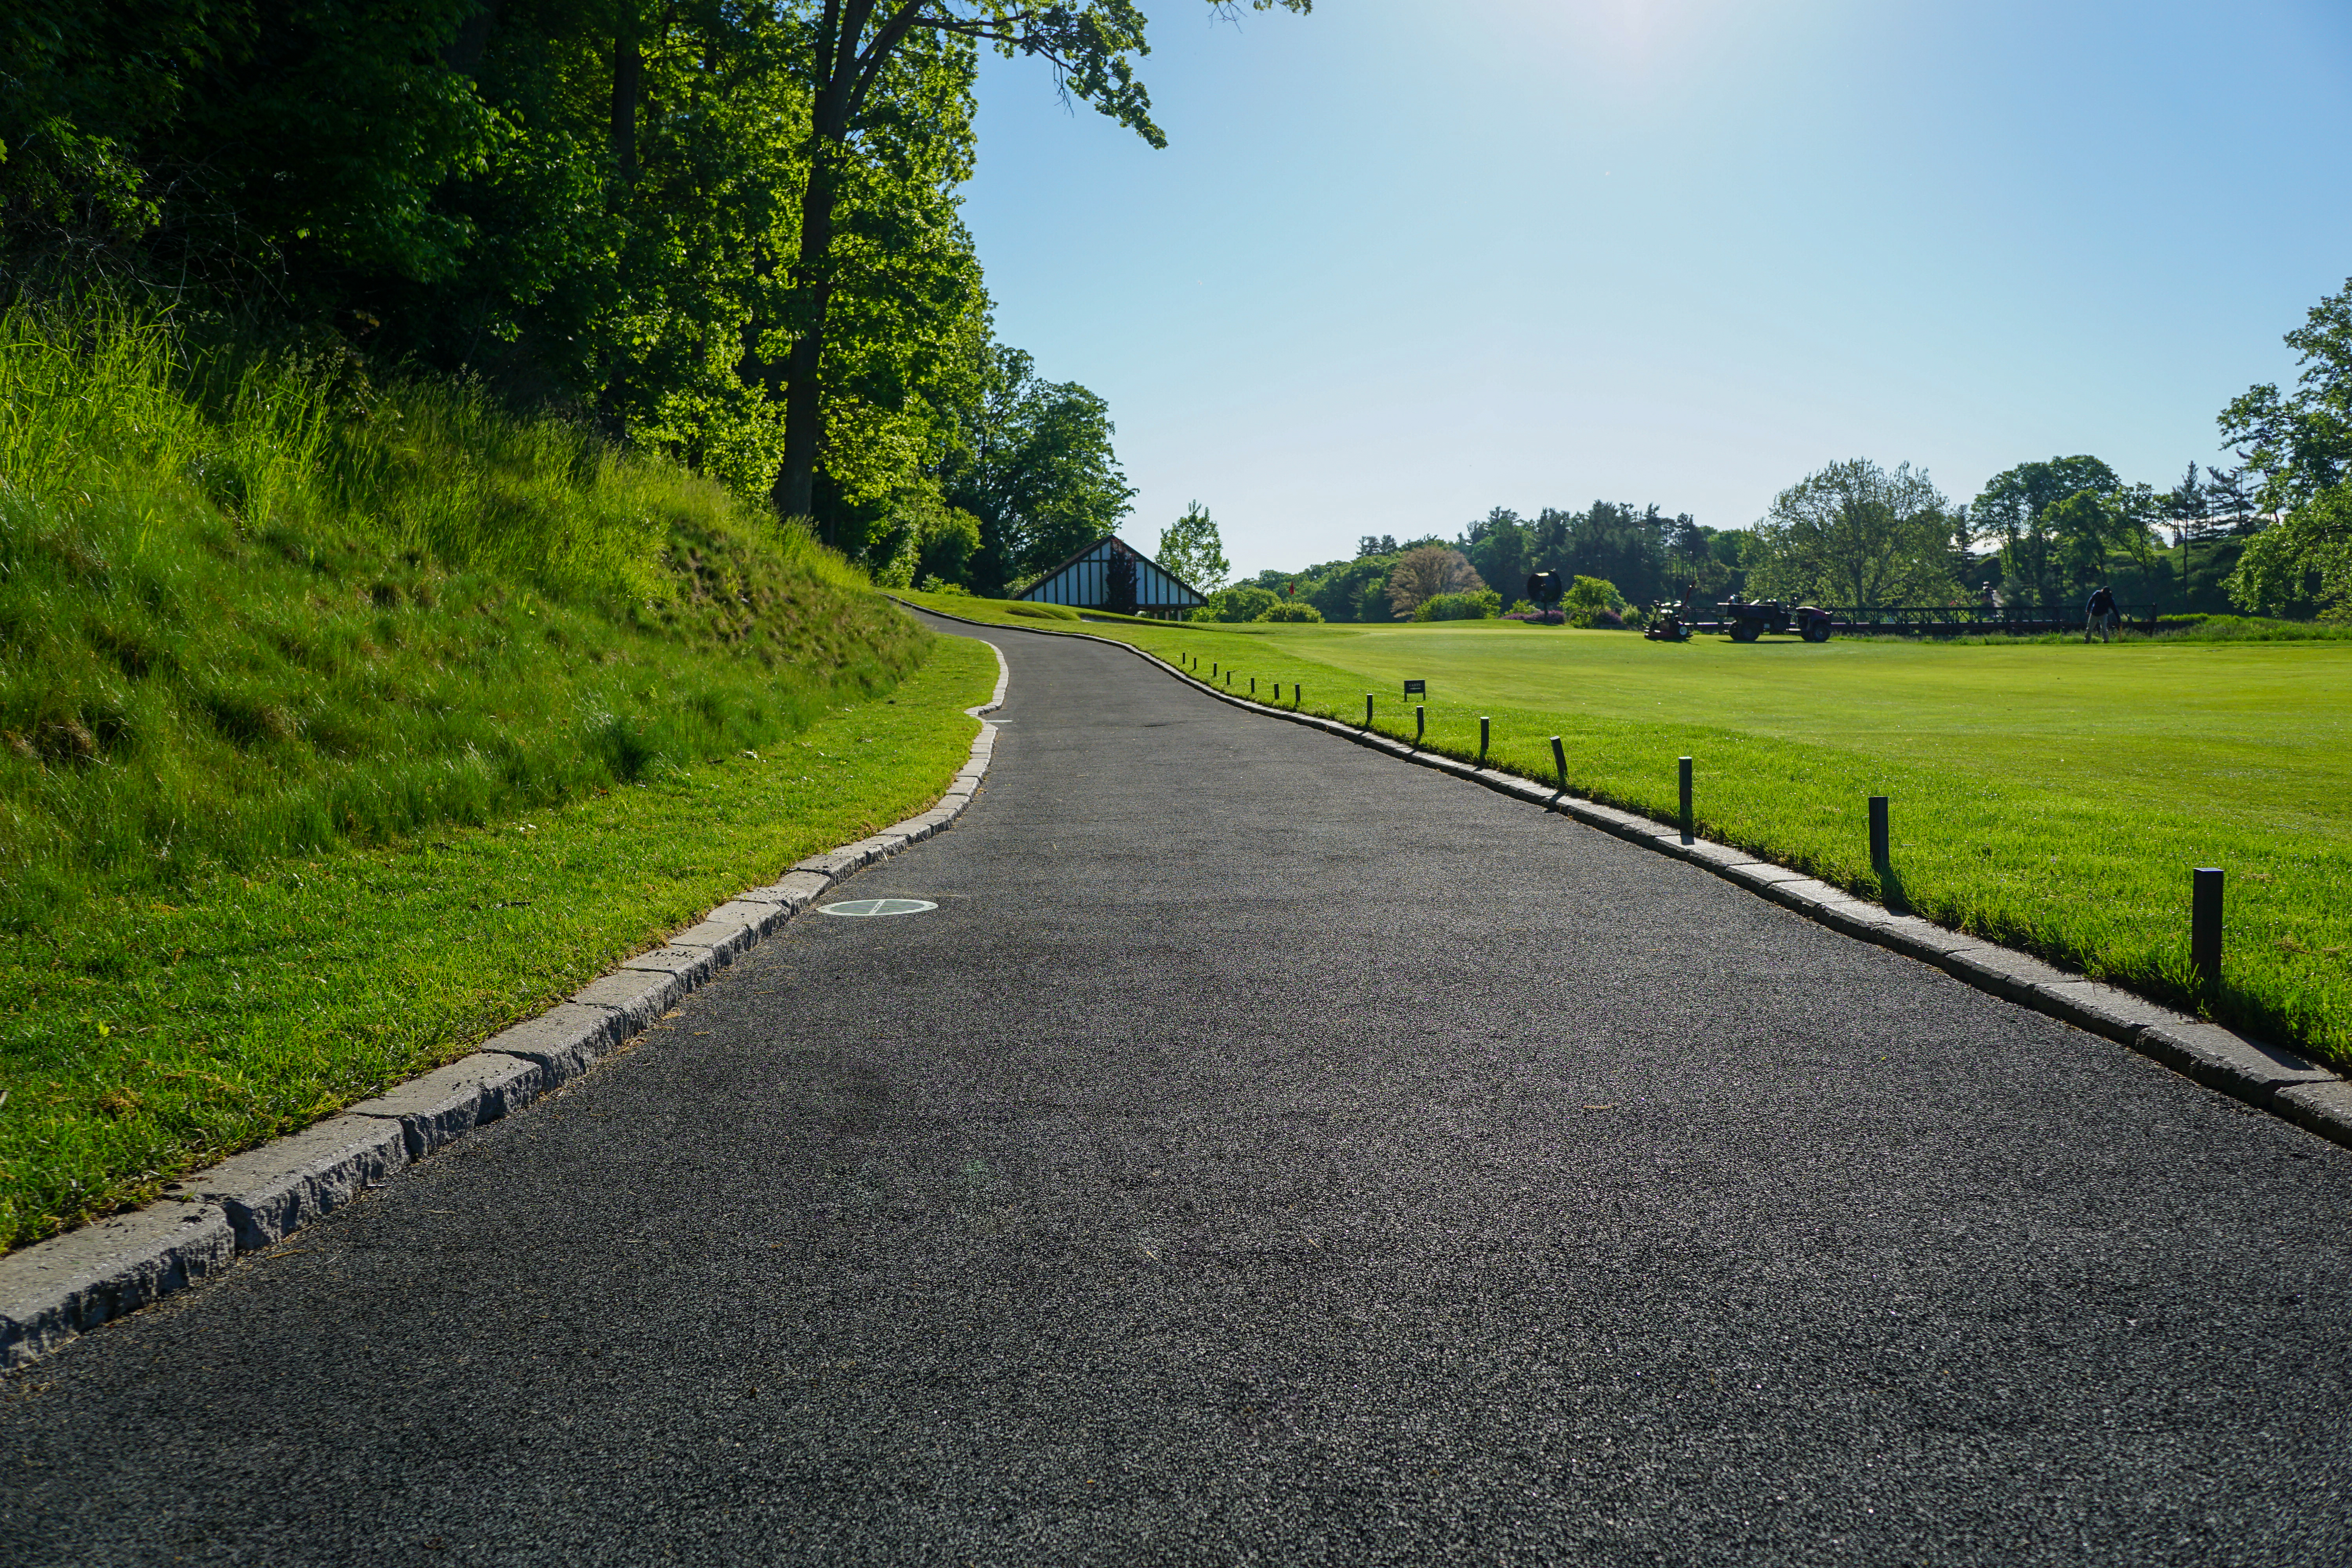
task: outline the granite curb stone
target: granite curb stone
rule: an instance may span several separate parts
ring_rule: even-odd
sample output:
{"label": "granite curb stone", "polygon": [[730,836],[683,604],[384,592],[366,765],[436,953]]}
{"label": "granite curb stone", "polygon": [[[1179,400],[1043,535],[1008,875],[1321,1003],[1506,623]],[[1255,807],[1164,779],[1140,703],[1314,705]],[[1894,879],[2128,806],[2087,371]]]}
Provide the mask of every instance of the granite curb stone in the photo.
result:
{"label": "granite curb stone", "polygon": [[502,1052],[482,1051],[403,1083],[384,1094],[346,1108],[346,1114],[395,1120],[403,1130],[409,1161],[413,1163],[478,1127],[500,1119],[531,1102],[548,1084],[545,1072],[537,1062]]}
{"label": "granite curb stone", "polygon": [[[1946,970],[1967,984],[2122,1043],[2194,1079],[2278,1113],[2323,1137],[2352,1149],[2352,1083],[2296,1055],[2185,1016],[2126,992],[2058,970],[2041,960],[1863,900],[1797,871],[1704,839],[1683,845],[1679,833],[1651,819],[1574,797],[1550,785],[1406,747],[1354,725],[1261,703],[1220,689],[1131,644],[1086,634],[969,622],[992,629],[1078,637],[1122,649],[1221,701],[1398,754],[1421,765],[1436,767],[1696,865],[1843,932]],[[925,610],[942,618],[965,620],[944,612]]]}
{"label": "granite curb stone", "polygon": [[[670,936],[664,951],[701,949],[709,952],[715,964],[725,963],[757,942],[761,933],[757,926],[744,920],[721,920],[707,915],[702,921]],[[773,913],[774,906],[761,906]]]}
{"label": "granite curb stone", "polygon": [[2343,1080],[2294,1053],[2251,1040],[2216,1025],[2182,1021],[2143,1028],[2135,1043],[2137,1049],[2193,1079],[2267,1110],[2279,1091],[2299,1087],[2340,1084]]}
{"label": "granite curb stone", "polygon": [[0,1365],[16,1365],[36,1359],[65,1341],[228,1268],[237,1256],[236,1236],[226,1214],[216,1205],[166,1202],[97,1222],[0,1259]]}
{"label": "granite curb stone", "polygon": [[2080,1027],[2131,1046],[2144,1028],[2171,1025],[2180,1016],[2128,992],[2094,981],[2070,978],[2041,986],[2042,1009]]}
{"label": "granite curb stone", "polygon": [[570,1000],[483,1041],[480,1050],[513,1056],[537,1063],[545,1074],[545,1087],[551,1088],[580,1075],[594,1061],[630,1032],[617,1011]]}
{"label": "granite curb stone", "polygon": [[686,991],[814,901],[835,879],[834,865],[859,868],[944,828],[968,805],[988,764],[998,727],[982,717],[1003,704],[1011,674],[1001,650],[999,675],[990,701],[963,710],[982,722],[967,760],[934,808],[824,856],[811,857],[773,883],[740,893],[654,952],[631,958],[545,1013],[499,1034],[466,1058],[416,1077],[301,1131],[263,1144],[173,1184],[173,1198],[84,1226],[0,1258],[0,1368],[32,1361],[80,1332],[226,1268],[242,1251],[265,1247],[473,1129],[511,1114],[590,1067],[608,1047],[650,1026]]}
{"label": "granite curb stone", "polygon": [[239,1252],[257,1251],[273,1245],[301,1226],[348,1203],[364,1190],[390,1178],[408,1163],[404,1131],[398,1122],[346,1113],[255,1148],[165,1188],[168,1195],[217,1205],[228,1217]]}
{"label": "granite curb stone", "polygon": [[607,973],[572,994],[574,1002],[608,1009],[621,1016],[620,1035],[632,1036],[656,1022],[685,992],[686,986],[673,974],[658,970],[623,969]]}
{"label": "granite curb stone", "polygon": [[749,890],[738,896],[738,901],[761,901],[781,906],[796,912],[824,892],[833,880],[830,877],[805,871],[793,871],[772,884]]}
{"label": "granite curb stone", "polygon": [[685,991],[698,987],[731,957],[731,953],[707,947],[664,946],[622,960],[620,969],[667,973],[676,978]]}
{"label": "granite curb stone", "polygon": [[2315,1133],[2342,1146],[2352,1148],[2352,1083],[2337,1080],[2332,1082],[2294,1084],[2275,1091],[2270,1108]]}

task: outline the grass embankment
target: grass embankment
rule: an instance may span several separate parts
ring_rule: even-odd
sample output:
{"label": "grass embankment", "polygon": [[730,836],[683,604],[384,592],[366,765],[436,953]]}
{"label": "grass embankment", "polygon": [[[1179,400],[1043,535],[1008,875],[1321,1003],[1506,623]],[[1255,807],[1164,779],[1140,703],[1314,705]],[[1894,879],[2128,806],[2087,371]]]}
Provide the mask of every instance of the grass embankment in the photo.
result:
{"label": "grass embankment", "polygon": [[198,351],[152,321],[0,313],[0,1246],[23,1244],[458,1054],[727,896],[812,852],[923,808],[964,756],[995,668],[986,648],[924,635],[836,558],[671,464],[614,451],[559,420],[513,420],[467,389],[412,383],[372,389],[349,366]]}
{"label": "grass embankment", "polygon": [[[1675,758],[1695,756],[1699,829],[1865,895],[1900,900],[1930,917],[2352,1064],[2352,647],[2338,641],[2146,640],[1955,646],[1874,640],[1648,643],[1633,635],[1478,622],[1393,626],[1090,623],[1083,629],[1235,671],[1235,689],[1304,682],[1307,710],[1360,723],[1369,690],[1383,733],[1413,734],[1402,679],[1428,679],[1429,745],[1455,757],[1475,757],[1479,715],[1493,716],[1495,763],[1534,779],[1553,777],[1548,736],[1560,733],[1576,792],[1668,822],[1676,812]],[[2187,970],[2189,867],[2230,871],[2225,982],[2216,995],[2200,996]],[[1892,796],[1895,877],[1891,888],[1868,863],[1866,797]],[[925,600],[948,612],[1005,619],[982,601]]]}

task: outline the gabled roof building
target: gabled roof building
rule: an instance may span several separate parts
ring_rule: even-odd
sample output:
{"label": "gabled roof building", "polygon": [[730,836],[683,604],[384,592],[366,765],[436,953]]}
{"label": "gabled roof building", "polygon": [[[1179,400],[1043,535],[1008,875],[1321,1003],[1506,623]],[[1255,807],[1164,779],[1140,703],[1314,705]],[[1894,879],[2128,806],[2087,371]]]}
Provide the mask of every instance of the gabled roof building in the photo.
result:
{"label": "gabled roof building", "polygon": [[1020,593],[1020,600],[1170,619],[1179,618],[1206,603],[1204,596],[1160,565],[1113,535],[1092,542]]}

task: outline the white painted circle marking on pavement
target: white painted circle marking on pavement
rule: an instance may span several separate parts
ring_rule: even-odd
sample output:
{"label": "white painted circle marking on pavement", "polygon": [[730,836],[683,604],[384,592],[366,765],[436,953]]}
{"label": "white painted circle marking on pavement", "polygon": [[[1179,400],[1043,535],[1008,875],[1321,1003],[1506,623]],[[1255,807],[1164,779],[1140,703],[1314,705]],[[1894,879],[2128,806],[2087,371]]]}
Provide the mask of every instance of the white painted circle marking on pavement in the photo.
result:
{"label": "white painted circle marking on pavement", "polygon": [[934,901],[908,899],[887,898],[845,901],[820,907],[819,912],[829,915],[855,918],[866,918],[908,914],[930,910],[938,907]]}

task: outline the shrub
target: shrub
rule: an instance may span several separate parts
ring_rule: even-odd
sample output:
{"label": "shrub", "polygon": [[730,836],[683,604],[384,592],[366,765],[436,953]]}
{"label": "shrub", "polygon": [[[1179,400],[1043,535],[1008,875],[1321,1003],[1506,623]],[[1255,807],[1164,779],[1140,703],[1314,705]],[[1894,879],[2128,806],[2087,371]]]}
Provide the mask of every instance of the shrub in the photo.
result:
{"label": "shrub", "polygon": [[1438,595],[1423,600],[1414,609],[1411,618],[1417,622],[1444,620],[1496,618],[1501,615],[1501,599],[1498,593],[1491,589]]}
{"label": "shrub", "polygon": [[1303,623],[1322,623],[1325,617],[1312,604],[1293,600],[1277,603],[1256,616],[1255,619],[1261,622]]}
{"label": "shrub", "polygon": [[1564,598],[1562,606],[1571,626],[1589,628],[1601,623],[1603,613],[1611,614],[1610,624],[1622,627],[1627,601],[1612,582],[1602,579],[1580,575],[1575,577]]}
{"label": "shrub", "polygon": [[1474,594],[1487,587],[1461,551],[1433,543],[1415,547],[1400,557],[1389,574],[1387,588],[1389,601],[1397,617],[1416,616],[1420,605],[1429,599]]}
{"label": "shrub", "polygon": [[958,582],[944,580],[935,575],[925,575],[916,585],[919,591],[929,594],[954,596],[973,596],[971,589]]}
{"label": "shrub", "polygon": [[1264,612],[1280,602],[1270,590],[1251,584],[1224,589],[1210,596],[1207,605],[1193,612],[1192,618],[1196,621],[1225,623],[1244,623],[1258,619]]}

